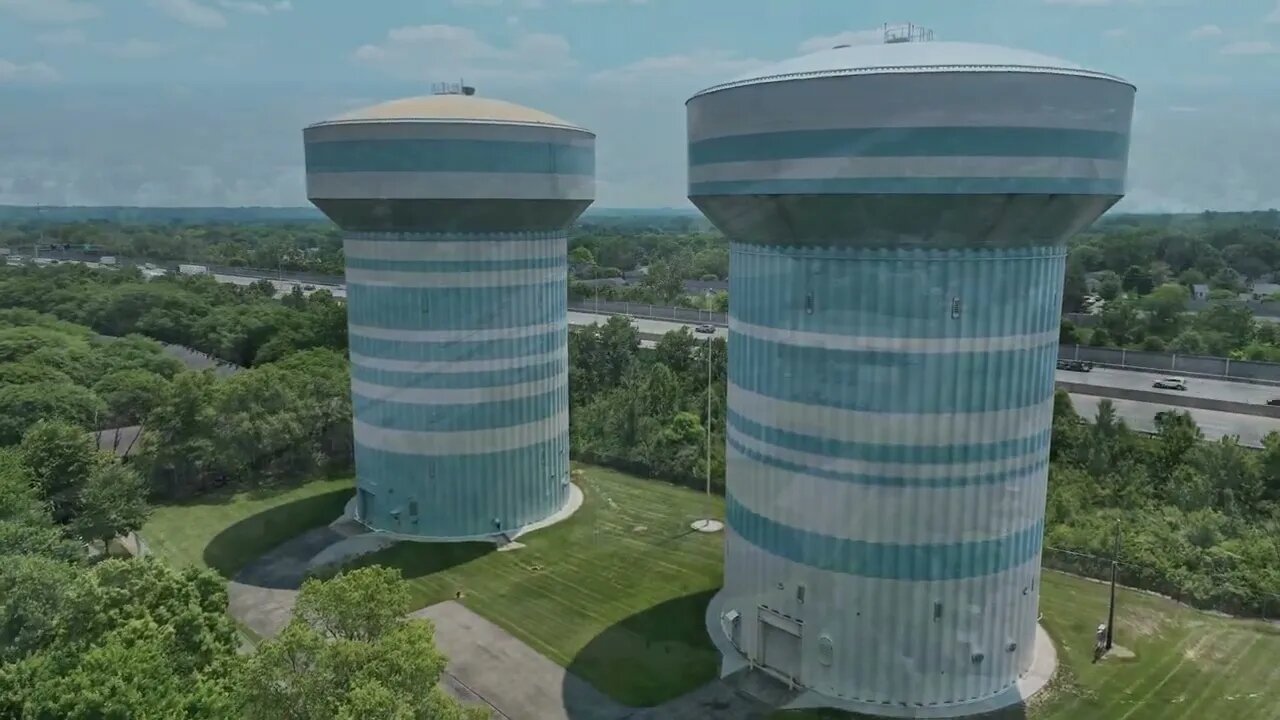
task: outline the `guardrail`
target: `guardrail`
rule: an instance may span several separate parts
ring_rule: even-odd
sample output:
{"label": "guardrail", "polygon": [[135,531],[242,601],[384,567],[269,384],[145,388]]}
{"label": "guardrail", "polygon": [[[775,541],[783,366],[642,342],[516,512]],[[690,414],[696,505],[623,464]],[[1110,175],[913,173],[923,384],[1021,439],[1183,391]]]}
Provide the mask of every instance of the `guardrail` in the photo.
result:
{"label": "guardrail", "polygon": [[1060,345],[1058,358],[1088,361],[1098,366],[1150,372],[1223,379],[1264,384],[1280,384],[1280,363],[1237,360],[1219,357],[1095,347],[1075,345]]}
{"label": "guardrail", "polygon": [[658,305],[593,299],[587,300],[569,300],[568,309],[574,311],[613,315],[623,314],[645,319],[689,323],[704,323],[727,327],[727,313],[693,308],[682,308]]}

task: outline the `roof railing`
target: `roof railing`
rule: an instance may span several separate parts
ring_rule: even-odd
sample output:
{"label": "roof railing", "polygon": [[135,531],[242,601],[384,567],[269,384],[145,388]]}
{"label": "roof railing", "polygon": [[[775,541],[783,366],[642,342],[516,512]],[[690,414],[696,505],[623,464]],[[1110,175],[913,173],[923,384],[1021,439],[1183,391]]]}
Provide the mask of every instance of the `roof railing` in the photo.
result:
{"label": "roof railing", "polygon": [[885,44],[892,44],[912,42],[925,42],[934,40],[934,31],[925,27],[911,23],[891,25],[886,22],[883,27],[883,40]]}

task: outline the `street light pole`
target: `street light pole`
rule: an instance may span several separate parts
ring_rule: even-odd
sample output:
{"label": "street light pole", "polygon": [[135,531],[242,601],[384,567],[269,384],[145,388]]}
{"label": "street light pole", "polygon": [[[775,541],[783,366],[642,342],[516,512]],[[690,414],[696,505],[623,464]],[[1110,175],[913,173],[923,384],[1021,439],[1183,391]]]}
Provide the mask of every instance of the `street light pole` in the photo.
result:
{"label": "street light pole", "polygon": [[1112,562],[1109,613],[1107,625],[1105,646],[1108,651],[1113,648],[1113,632],[1115,617],[1116,596],[1118,561],[1121,539],[1121,523],[1117,520]]}
{"label": "street light pole", "polygon": [[711,431],[712,421],[712,341],[714,334],[707,337],[707,417],[706,440],[706,494],[711,496],[711,441],[712,435]]}

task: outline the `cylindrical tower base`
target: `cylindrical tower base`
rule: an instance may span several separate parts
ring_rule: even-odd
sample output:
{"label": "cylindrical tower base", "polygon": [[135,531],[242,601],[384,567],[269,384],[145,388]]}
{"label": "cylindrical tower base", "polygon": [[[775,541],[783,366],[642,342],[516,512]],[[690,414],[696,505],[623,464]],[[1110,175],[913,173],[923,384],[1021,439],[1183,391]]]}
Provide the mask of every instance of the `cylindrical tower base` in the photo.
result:
{"label": "cylindrical tower base", "polygon": [[723,608],[736,616],[728,631],[739,650],[756,665],[825,696],[865,703],[933,707],[973,703],[1008,691],[1030,667],[1036,629],[1039,574],[1065,247],[911,249],[733,243],[731,252],[726,564]]}
{"label": "cylindrical tower base", "polygon": [[564,232],[482,234],[367,232],[347,234],[345,244],[357,486],[356,518],[374,530],[439,539],[467,539],[511,533],[556,514],[568,501],[570,488],[568,425],[566,243]]}

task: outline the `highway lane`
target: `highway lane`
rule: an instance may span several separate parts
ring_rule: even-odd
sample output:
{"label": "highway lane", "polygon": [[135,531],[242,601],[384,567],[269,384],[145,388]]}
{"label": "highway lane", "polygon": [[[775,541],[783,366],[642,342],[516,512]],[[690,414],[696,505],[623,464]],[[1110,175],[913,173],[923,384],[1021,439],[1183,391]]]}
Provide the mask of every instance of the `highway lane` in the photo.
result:
{"label": "highway lane", "polygon": [[[1225,436],[1238,436],[1240,444],[1252,447],[1261,447],[1263,437],[1271,432],[1280,432],[1280,419],[1180,407],[1170,408],[1163,405],[1118,399],[1111,399],[1117,413],[1130,427],[1143,432],[1155,432],[1154,416],[1157,412],[1170,409],[1189,412],[1208,440],[1216,440]],[[1076,412],[1090,421],[1096,416],[1098,404],[1106,398],[1094,396],[1072,394],[1071,399]]]}
{"label": "highway lane", "polygon": [[1055,377],[1060,381],[1082,383],[1102,387],[1144,390],[1176,396],[1190,396],[1264,405],[1269,398],[1280,397],[1280,387],[1190,377],[1186,379],[1188,389],[1184,391],[1166,390],[1154,388],[1152,384],[1161,378],[1159,374],[1096,367],[1087,373],[1058,370]]}

